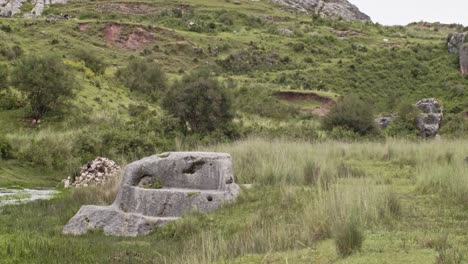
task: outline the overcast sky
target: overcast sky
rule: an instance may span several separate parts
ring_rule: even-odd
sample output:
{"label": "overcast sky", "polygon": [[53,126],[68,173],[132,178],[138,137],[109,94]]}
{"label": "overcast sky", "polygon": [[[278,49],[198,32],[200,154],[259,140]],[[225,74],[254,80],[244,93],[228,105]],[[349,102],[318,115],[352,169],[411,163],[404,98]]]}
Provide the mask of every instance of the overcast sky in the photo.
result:
{"label": "overcast sky", "polygon": [[354,4],[363,12],[369,15],[374,22],[378,22],[385,25],[405,25],[411,22],[420,21],[448,23],[459,23],[468,26],[468,0],[446,0],[442,1],[438,0],[348,0]]}

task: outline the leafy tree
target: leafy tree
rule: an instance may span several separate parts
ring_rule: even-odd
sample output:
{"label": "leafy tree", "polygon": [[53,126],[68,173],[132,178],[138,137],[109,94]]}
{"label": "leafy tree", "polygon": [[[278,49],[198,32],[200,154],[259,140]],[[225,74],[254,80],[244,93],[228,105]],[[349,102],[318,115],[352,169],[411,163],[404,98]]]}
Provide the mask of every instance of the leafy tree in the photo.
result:
{"label": "leafy tree", "polygon": [[196,133],[211,132],[218,130],[228,130],[230,126],[233,116],[231,109],[231,102],[227,92],[223,86],[215,79],[210,77],[208,73],[204,71],[200,71],[184,76],[181,81],[176,82],[164,98],[163,107],[174,116],[179,119],[181,125],[187,132],[191,131]]}
{"label": "leafy tree", "polygon": [[47,112],[55,107],[61,102],[74,96],[73,90],[76,86],[75,80],[68,67],[62,61],[59,57],[53,56],[45,56],[41,57],[33,55],[20,59],[17,64],[11,75],[12,84],[19,90],[26,95],[29,101],[31,109],[31,116],[36,119],[40,118]]}
{"label": "leafy tree", "polygon": [[117,73],[117,77],[122,80],[125,86],[134,91],[142,93],[146,95],[150,95],[154,96],[159,94],[165,91],[167,86],[167,78],[160,65],[152,61],[136,58],[131,59],[126,68],[120,69]]}
{"label": "leafy tree", "polygon": [[325,129],[332,131],[336,127],[348,129],[361,135],[368,135],[376,133],[377,129],[374,121],[372,107],[368,104],[357,97],[350,95],[352,96],[346,96],[340,99],[327,116],[323,119],[322,124]]}

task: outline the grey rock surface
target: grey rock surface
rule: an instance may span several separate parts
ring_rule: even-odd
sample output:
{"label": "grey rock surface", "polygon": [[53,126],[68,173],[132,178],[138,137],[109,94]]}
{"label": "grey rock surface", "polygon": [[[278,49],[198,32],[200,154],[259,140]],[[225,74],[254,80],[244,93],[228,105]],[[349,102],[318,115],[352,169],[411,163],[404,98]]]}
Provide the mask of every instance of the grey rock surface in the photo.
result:
{"label": "grey rock surface", "polygon": [[[28,1],[26,0],[0,0],[0,16],[7,17],[11,17],[14,15],[21,13],[21,9],[22,5]],[[28,11],[28,13],[24,14],[23,13],[24,17],[37,17],[42,15],[44,9],[48,6],[52,4],[63,4],[67,2],[67,0],[32,0],[33,5],[33,9]]]}
{"label": "grey rock surface", "polygon": [[440,104],[437,100],[433,98],[423,99],[417,102],[416,106],[422,113],[418,116],[417,121],[417,127],[419,130],[421,136],[427,138],[431,138],[436,136],[441,124],[443,116],[443,110]]}
{"label": "grey rock surface", "polygon": [[362,12],[357,7],[346,0],[270,0],[273,2],[289,6],[304,12],[306,12],[322,16],[332,18],[341,18],[347,20],[356,20],[371,21],[370,17]]}
{"label": "grey rock surface", "polygon": [[464,44],[468,42],[468,37],[467,39],[468,32],[463,32],[465,33],[454,33],[449,35],[447,41],[448,51],[451,53],[458,54],[460,49],[462,46]]}
{"label": "grey rock surface", "polygon": [[120,189],[115,201],[111,206],[83,206],[64,228],[62,232],[66,234],[81,235],[91,229],[102,228],[105,234],[123,236],[134,236],[147,234],[159,226],[176,219],[193,210],[201,212],[209,212],[217,209],[224,203],[231,203],[240,192],[240,188],[234,181],[231,155],[222,153],[181,152],[172,152],[159,155],[155,155],[130,164],[126,167]]}
{"label": "grey rock surface", "polygon": [[460,72],[464,75],[468,75],[468,43],[466,43],[460,48],[459,53]]}

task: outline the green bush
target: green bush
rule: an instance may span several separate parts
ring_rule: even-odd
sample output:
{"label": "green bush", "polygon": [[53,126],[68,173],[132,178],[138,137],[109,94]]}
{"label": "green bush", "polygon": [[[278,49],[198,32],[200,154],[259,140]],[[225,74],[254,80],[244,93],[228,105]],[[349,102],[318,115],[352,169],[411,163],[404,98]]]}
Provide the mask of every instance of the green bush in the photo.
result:
{"label": "green bush", "polygon": [[23,51],[21,47],[17,45],[16,45],[12,47],[2,45],[1,47],[0,45],[0,55],[10,61],[19,58],[23,53]]}
{"label": "green bush", "polygon": [[415,105],[408,102],[404,102],[399,105],[397,118],[392,122],[390,124],[386,129],[386,134],[390,136],[417,136],[418,132],[416,125],[417,118],[420,112]]}
{"label": "green bush", "polygon": [[104,73],[107,66],[105,62],[104,58],[100,57],[97,53],[91,50],[88,50],[80,49],[74,52],[74,56],[85,63],[86,67],[87,67],[97,74],[102,74]]}
{"label": "green bush", "polygon": [[210,77],[208,72],[200,71],[187,75],[183,76],[182,80],[175,83],[163,100],[163,106],[169,113],[178,118],[181,128],[187,132],[201,133],[212,132],[218,130],[222,130],[228,133],[233,118],[233,114],[231,108],[231,101],[225,88],[215,79]]}
{"label": "green bush", "polygon": [[13,151],[12,147],[9,142],[8,142],[4,136],[0,135],[0,160],[3,159],[3,160],[8,159],[12,157]]}
{"label": "green bush", "polygon": [[127,87],[131,90],[137,92],[147,95],[154,96],[160,95],[166,90],[167,86],[167,78],[160,65],[152,61],[136,58],[131,59],[126,68],[118,70],[116,74],[117,76],[124,84]]}
{"label": "green bush", "polygon": [[0,92],[0,109],[3,110],[12,110],[20,108],[24,105],[22,99],[21,99],[10,89],[8,89],[5,91]]}
{"label": "green bush", "polygon": [[369,135],[377,133],[377,129],[374,121],[372,108],[365,102],[354,96],[345,96],[339,100],[335,106],[331,110],[329,114],[323,119],[322,124],[325,129],[331,131],[335,128],[339,127],[350,130],[361,135]]}
{"label": "green bush", "polygon": [[0,65],[0,91],[5,88],[8,87],[8,68],[5,66],[1,64]]}
{"label": "green bush", "polygon": [[36,119],[40,118],[47,112],[67,99],[74,97],[73,89],[77,86],[75,80],[68,67],[64,64],[60,58],[52,55],[41,57],[31,55],[18,61],[17,65],[11,75],[13,85],[20,91],[25,94],[29,101],[31,109],[31,116]]}

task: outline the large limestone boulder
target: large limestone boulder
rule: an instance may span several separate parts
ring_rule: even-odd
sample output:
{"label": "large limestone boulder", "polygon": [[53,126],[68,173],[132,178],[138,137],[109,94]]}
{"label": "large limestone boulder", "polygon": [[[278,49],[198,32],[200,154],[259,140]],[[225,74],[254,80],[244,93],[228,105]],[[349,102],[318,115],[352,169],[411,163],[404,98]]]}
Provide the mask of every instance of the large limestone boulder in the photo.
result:
{"label": "large limestone boulder", "polygon": [[460,49],[462,46],[464,44],[468,42],[468,37],[467,39],[468,32],[463,32],[465,33],[454,33],[449,35],[447,41],[448,49],[450,53],[458,54]]}
{"label": "large limestone boulder", "polygon": [[439,102],[433,98],[428,99],[423,99],[417,102],[416,106],[422,113],[418,116],[417,121],[417,127],[419,130],[422,137],[428,138],[436,136],[441,124],[443,115],[443,110]]}
{"label": "large limestone boulder", "polygon": [[347,20],[354,20],[371,21],[370,17],[360,11],[357,7],[346,0],[269,0],[273,2],[294,8],[303,12],[306,12],[326,17],[333,18],[341,18]]}
{"label": "large limestone boulder", "polygon": [[179,218],[189,211],[196,210],[203,212],[209,212],[217,209],[224,203],[229,203],[233,201],[241,190],[234,180],[231,155],[222,153],[180,152],[171,152],[159,155],[155,155],[130,164],[125,170],[121,187],[114,203],[110,206],[83,206],[64,228],[62,233],[77,235],[83,234],[92,229],[102,228],[105,234],[121,236],[134,236],[147,234],[159,226]]}

